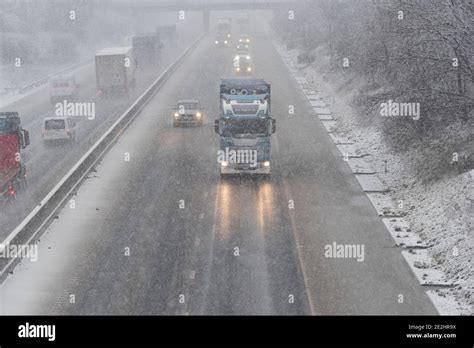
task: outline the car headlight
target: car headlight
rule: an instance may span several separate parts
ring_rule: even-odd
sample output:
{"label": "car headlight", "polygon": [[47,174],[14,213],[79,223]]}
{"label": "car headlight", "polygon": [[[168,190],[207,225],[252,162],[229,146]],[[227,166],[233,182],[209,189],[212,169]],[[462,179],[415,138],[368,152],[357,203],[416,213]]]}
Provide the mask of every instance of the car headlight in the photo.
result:
{"label": "car headlight", "polygon": [[227,37],[230,38],[231,36],[231,34],[227,34]]}
{"label": "car headlight", "polygon": [[201,112],[197,112],[196,115],[197,118],[200,118],[202,116]]}
{"label": "car headlight", "polygon": [[224,43],[227,44],[228,42],[229,41],[225,40]]}
{"label": "car headlight", "polygon": [[219,41],[217,40],[216,39],[215,44],[219,44]]}
{"label": "car headlight", "polygon": [[174,115],[175,118],[178,118],[179,117],[179,113],[177,112],[175,112]]}
{"label": "car headlight", "polygon": [[240,67],[238,67],[237,66],[236,71],[240,71]]}
{"label": "car headlight", "polygon": [[248,66],[247,71],[251,71],[252,70],[250,66],[249,68]]}
{"label": "car headlight", "polygon": [[222,161],[221,164],[222,167],[228,167],[229,165],[230,164],[226,161]]}
{"label": "car headlight", "polygon": [[270,167],[270,161],[264,161],[263,164],[264,167]]}
{"label": "car headlight", "polygon": [[247,39],[246,42],[249,43],[250,41],[251,40]]}

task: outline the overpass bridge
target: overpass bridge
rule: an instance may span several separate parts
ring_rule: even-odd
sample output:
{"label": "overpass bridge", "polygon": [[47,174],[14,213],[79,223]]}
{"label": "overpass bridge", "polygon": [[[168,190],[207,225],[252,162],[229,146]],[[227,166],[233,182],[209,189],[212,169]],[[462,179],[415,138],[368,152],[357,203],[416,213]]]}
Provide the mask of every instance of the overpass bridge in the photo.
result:
{"label": "overpass bridge", "polygon": [[127,11],[140,12],[144,12],[148,13],[153,12],[188,11],[202,11],[205,31],[208,31],[210,27],[210,11],[229,11],[252,10],[273,10],[285,8],[290,8],[296,5],[297,0],[135,0],[131,2],[128,0],[101,0],[100,3],[104,7]]}

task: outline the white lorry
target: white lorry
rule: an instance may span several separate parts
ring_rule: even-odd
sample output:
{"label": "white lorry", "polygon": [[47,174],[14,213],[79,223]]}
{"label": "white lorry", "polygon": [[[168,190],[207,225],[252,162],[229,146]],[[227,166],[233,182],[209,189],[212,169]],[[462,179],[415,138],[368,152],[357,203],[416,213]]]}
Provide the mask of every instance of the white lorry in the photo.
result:
{"label": "white lorry", "polygon": [[108,47],[110,48],[105,48],[96,54],[95,59],[97,92],[99,96],[108,95],[108,94],[128,92],[129,88],[134,86],[135,82],[135,77],[136,63],[132,47]]}
{"label": "white lorry", "polygon": [[79,91],[80,85],[77,83],[73,74],[67,75],[58,75],[51,77],[49,81],[50,99],[51,103],[63,102],[64,100],[71,101],[75,101],[79,95]]}

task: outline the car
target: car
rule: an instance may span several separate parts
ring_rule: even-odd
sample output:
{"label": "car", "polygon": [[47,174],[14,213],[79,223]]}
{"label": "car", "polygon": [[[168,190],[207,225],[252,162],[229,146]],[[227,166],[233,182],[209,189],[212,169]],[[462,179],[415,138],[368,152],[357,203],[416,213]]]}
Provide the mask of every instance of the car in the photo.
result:
{"label": "car", "polygon": [[238,41],[239,43],[248,44],[250,43],[250,37],[248,36],[249,35],[241,34]]}
{"label": "car", "polygon": [[235,74],[238,75],[248,75],[253,74],[253,66],[251,56],[247,54],[239,54],[235,56],[234,61],[234,66]]}
{"label": "car", "polygon": [[245,44],[238,44],[236,47],[236,51],[239,53],[244,54],[248,54],[249,50],[249,45]]}
{"label": "car", "polygon": [[50,143],[54,142],[67,141],[72,142],[75,138],[75,121],[68,117],[48,117],[44,119],[43,124],[42,138],[45,143]]}
{"label": "car", "polygon": [[184,99],[178,101],[174,109],[173,114],[173,123],[174,127],[181,125],[188,125],[186,124],[202,126],[203,122],[203,108],[199,100],[191,99]]}
{"label": "car", "polygon": [[216,36],[216,37],[214,42],[217,47],[229,47],[230,45],[230,39],[225,37],[225,36],[220,35]]}

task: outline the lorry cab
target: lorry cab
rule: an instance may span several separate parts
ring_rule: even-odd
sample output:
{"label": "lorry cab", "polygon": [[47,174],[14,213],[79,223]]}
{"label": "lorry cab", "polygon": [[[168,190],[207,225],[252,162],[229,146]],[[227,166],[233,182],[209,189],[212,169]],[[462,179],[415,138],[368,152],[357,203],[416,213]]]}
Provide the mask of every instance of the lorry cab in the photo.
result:
{"label": "lorry cab", "polygon": [[220,88],[220,117],[215,122],[214,127],[215,133],[219,135],[219,141],[218,162],[221,176],[232,174],[262,174],[269,175],[271,170],[271,149],[270,136],[276,132],[276,121],[271,117],[270,102],[270,84],[261,79],[223,79]]}
{"label": "lorry cab", "polygon": [[26,186],[26,168],[23,161],[23,157],[18,155],[30,144],[28,131],[22,128],[20,118],[18,112],[0,112],[0,200],[7,199],[12,199],[16,197],[17,190]]}
{"label": "lorry cab", "polygon": [[52,103],[63,102],[63,100],[73,101],[77,99],[79,92],[80,85],[76,81],[74,75],[70,74],[71,75],[59,75],[51,77],[49,82],[50,90],[50,102]]}
{"label": "lorry cab", "polygon": [[42,136],[45,143],[57,142],[62,141],[67,141],[72,142],[75,138],[75,122],[72,118],[68,117],[46,117],[43,122],[43,127]]}

